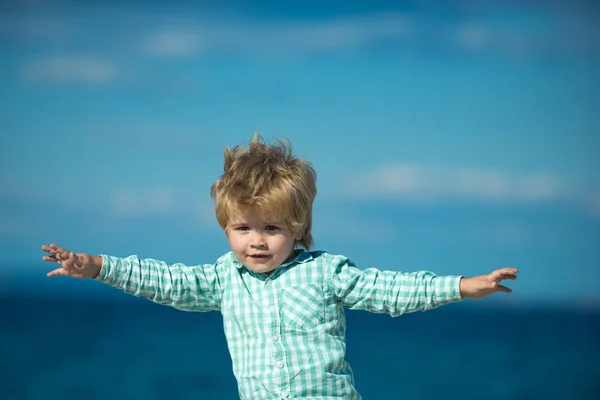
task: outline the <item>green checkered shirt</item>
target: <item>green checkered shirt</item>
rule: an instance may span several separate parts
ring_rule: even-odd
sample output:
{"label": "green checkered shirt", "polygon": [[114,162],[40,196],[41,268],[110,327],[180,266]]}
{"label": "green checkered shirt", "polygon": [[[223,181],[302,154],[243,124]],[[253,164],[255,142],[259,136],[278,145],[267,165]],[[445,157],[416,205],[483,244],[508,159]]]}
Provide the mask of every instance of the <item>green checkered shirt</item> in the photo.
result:
{"label": "green checkered shirt", "polygon": [[223,314],[224,328],[241,399],[361,399],[355,387],[351,367],[345,360],[345,336],[346,324],[343,307],[398,316],[404,313],[429,309],[461,299],[459,287],[460,276],[439,277],[427,271],[408,273],[372,269],[360,270],[346,257],[320,252],[299,251],[294,259],[282,265],[269,275],[253,272],[242,265],[231,252],[219,258],[215,264],[188,266],[180,264],[168,265],[164,262],[135,256],[120,258],[103,255],[103,265],[97,280],[122,289],[131,295],[144,297],[154,302],[188,311],[219,311]]}

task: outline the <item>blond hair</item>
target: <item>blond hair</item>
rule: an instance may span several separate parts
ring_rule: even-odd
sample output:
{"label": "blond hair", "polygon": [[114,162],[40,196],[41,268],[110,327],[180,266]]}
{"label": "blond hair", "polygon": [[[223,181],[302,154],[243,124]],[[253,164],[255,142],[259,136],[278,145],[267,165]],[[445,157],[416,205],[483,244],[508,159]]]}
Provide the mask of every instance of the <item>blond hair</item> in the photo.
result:
{"label": "blond hair", "polygon": [[284,220],[294,236],[302,234],[294,243],[308,249],[313,245],[312,231],[312,208],[316,193],[316,172],[309,162],[293,156],[290,142],[279,140],[274,144],[269,144],[256,132],[247,147],[236,146],[231,149],[226,148],[224,152],[224,171],[220,178],[212,185],[210,193],[215,203],[216,217],[221,227],[226,231],[232,211],[257,210]]}

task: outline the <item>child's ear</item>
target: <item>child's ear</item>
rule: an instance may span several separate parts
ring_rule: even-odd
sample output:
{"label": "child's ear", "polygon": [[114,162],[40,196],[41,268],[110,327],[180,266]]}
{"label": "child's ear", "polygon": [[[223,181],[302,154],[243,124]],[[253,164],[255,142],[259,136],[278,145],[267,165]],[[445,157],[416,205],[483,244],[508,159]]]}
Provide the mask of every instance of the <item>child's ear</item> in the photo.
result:
{"label": "child's ear", "polygon": [[294,239],[297,241],[301,240],[303,235],[303,229],[299,230],[296,234]]}

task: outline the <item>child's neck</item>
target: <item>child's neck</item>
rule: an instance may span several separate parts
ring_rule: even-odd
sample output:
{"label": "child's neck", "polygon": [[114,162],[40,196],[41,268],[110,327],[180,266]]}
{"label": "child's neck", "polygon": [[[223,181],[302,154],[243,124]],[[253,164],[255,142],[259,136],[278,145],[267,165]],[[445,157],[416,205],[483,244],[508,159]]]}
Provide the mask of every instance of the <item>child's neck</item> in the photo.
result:
{"label": "child's neck", "polygon": [[[293,259],[301,252],[302,252],[302,249],[299,249],[293,248],[288,257],[283,261],[281,265],[285,264],[292,260]],[[274,273],[280,266],[279,264],[279,266],[272,270],[264,273],[268,276]]]}

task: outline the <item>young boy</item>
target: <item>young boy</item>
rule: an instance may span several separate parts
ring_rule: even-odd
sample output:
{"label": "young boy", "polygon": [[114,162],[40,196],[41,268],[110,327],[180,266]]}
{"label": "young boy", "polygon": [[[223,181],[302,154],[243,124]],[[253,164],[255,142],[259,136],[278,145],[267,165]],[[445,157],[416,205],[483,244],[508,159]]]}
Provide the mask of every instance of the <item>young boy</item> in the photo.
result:
{"label": "young boy", "polygon": [[121,258],[105,255],[76,254],[54,244],[41,247],[47,254],[42,260],[56,262],[61,266],[47,275],[90,278],[121,289],[134,296],[142,296],[154,302],[189,311],[219,311],[223,314],[224,328],[241,399],[323,399],[328,398],[361,399],[355,387],[351,368],[345,360],[345,308],[399,316],[404,313],[430,309],[466,298],[481,298],[499,291],[511,293],[510,289],[499,284],[503,279],[516,279],[517,269],[505,268],[477,277],[437,276],[429,272],[408,273],[357,268],[349,258],[320,251],[311,251],[312,206],[316,195],[316,173],[309,163],[293,156],[287,143],[268,144],[256,134],[249,145],[225,150],[224,173],[210,189],[215,203],[216,216],[232,248],[214,263],[195,266],[171,265],[153,259]]}

